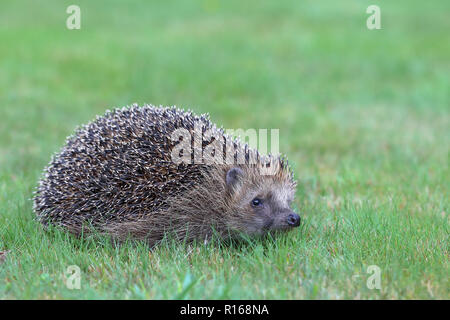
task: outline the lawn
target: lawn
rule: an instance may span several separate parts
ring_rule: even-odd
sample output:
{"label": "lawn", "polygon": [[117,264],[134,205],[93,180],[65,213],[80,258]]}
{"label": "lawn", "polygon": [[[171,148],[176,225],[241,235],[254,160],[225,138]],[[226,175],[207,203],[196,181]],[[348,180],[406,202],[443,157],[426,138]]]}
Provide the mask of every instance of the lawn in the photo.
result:
{"label": "lawn", "polygon": [[[375,1],[255,1],[220,0],[170,1],[34,1],[2,0],[0,7],[0,252],[8,252],[0,255],[0,299],[379,299],[449,299],[449,229],[450,64],[450,1],[380,1],[382,30],[368,30],[366,8]],[[114,247],[105,239],[77,239],[55,229],[47,234],[35,220],[30,198],[45,165],[75,129],[109,109],[135,103],[178,106],[210,114],[213,121],[227,128],[280,128],[280,151],[288,156],[299,184],[295,206],[303,219],[302,227],[280,237],[251,241],[242,245],[165,243],[152,250],[140,242]],[[66,7],[77,3],[81,9],[81,30],[66,29]],[[67,288],[63,276],[71,264],[81,268],[80,290]]]}

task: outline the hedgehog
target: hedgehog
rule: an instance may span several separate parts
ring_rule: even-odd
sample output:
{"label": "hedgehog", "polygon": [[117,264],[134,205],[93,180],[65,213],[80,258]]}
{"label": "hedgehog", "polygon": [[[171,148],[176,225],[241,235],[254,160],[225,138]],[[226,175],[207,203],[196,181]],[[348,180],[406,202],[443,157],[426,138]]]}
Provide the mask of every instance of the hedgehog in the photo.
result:
{"label": "hedgehog", "polygon": [[68,137],[62,149],[52,157],[34,193],[33,206],[38,221],[47,229],[51,225],[60,227],[70,233],[80,236],[94,232],[108,235],[119,242],[131,238],[145,241],[153,247],[169,234],[178,239],[208,241],[216,234],[220,239],[259,236],[291,230],[300,225],[300,216],[291,209],[297,184],[285,156],[268,154],[264,155],[211,122],[208,114],[198,114],[173,107],[134,104],[126,107],[109,110],[86,125],[78,127],[73,135]]}

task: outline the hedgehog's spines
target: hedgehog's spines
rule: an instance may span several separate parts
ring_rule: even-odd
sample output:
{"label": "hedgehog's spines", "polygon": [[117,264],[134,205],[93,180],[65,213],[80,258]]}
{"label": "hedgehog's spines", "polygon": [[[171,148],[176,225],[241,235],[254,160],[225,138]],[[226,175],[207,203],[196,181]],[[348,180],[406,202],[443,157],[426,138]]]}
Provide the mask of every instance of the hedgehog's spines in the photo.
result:
{"label": "hedgehog's spines", "polygon": [[[76,128],[75,133],[67,137],[65,146],[59,152],[52,155],[50,164],[45,167],[42,177],[33,193],[34,199],[33,207],[39,221],[46,225],[50,222],[63,226],[74,232],[80,231],[83,223],[88,221],[106,228],[110,224],[123,223],[140,221],[149,215],[155,215],[169,205],[169,199],[174,199],[192,189],[203,185],[207,172],[218,172],[215,167],[202,164],[174,165],[170,153],[173,143],[170,139],[170,134],[176,129],[182,127],[193,133],[196,122],[201,124],[202,134],[209,128],[214,135],[222,135],[224,144],[230,140],[234,161],[238,161],[238,151],[243,151],[245,163],[238,165],[253,166],[252,160],[256,160],[256,165],[266,164],[269,168],[274,160],[278,163],[278,179],[292,178],[292,172],[283,156],[272,155],[264,156],[244,142],[226,133],[223,127],[218,127],[210,121],[209,113],[195,115],[192,110],[184,111],[175,106],[167,107],[146,104],[141,107],[136,103],[124,107],[107,110],[103,116],[96,116],[92,122]],[[224,158],[229,151],[224,147]],[[217,186],[217,182],[208,188],[213,189]]]}

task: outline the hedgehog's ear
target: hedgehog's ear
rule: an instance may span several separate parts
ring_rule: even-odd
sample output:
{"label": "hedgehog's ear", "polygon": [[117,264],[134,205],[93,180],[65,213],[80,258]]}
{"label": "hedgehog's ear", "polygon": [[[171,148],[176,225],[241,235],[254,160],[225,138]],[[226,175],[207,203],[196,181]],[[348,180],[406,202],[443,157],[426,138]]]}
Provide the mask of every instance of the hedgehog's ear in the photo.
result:
{"label": "hedgehog's ear", "polygon": [[233,188],[237,186],[241,180],[244,174],[242,170],[243,169],[241,169],[237,167],[233,167],[227,171],[226,178],[226,183],[229,188]]}

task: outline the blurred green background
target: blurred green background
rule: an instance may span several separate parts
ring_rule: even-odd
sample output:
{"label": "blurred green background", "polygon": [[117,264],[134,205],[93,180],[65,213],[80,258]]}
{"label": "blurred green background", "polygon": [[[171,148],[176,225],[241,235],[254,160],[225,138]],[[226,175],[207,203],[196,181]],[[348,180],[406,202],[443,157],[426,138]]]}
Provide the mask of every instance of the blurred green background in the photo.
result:
{"label": "blurred green background", "polygon": [[[358,297],[359,288],[345,284],[352,271],[347,267],[371,264],[394,265],[391,287],[374,297],[450,297],[444,279],[448,271],[448,233],[450,82],[450,1],[348,1],[234,1],[205,0],[191,1],[36,1],[2,0],[0,6],[0,233],[0,250],[11,250],[12,262],[3,272],[4,279],[11,279],[11,271],[23,272],[17,285],[0,281],[0,292],[9,297],[21,297],[21,288],[26,285],[25,267],[17,266],[17,259],[30,264],[29,270],[39,267],[28,247],[29,232],[39,227],[34,221],[29,199],[43,168],[77,126],[112,108],[133,104],[175,105],[199,112],[209,112],[213,121],[227,128],[280,128],[280,151],[288,156],[299,182],[297,205],[310,226],[297,244],[305,252],[293,269],[301,270],[303,276],[319,274],[333,283],[345,293],[328,296],[320,291],[297,292],[286,283],[286,291],[271,291],[278,282],[270,281],[254,292],[258,298]],[[357,232],[352,236],[361,241],[383,243],[383,248],[373,246],[374,252],[360,256],[361,243],[335,234],[325,242],[323,233],[338,220],[358,222],[358,205],[368,206],[371,215],[381,214],[386,230],[373,233],[374,225],[343,225]],[[339,269],[334,278],[320,267],[324,260],[330,265],[329,244],[342,249],[340,241],[347,241],[351,255],[346,257],[346,272]],[[68,30],[66,7],[75,3],[81,7],[81,30]],[[366,7],[375,3],[381,7],[381,30],[368,30]],[[320,259],[314,261],[321,272],[302,268],[314,243],[323,243]],[[257,271],[241,270],[243,282],[261,282]],[[237,286],[228,297],[235,298],[248,297]],[[217,297],[212,290],[191,297]],[[388,234],[398,234],[397,242],[390,244]],[[29,298],[48,296],[26,291]],[[61,293],[54,288],[49,297],[60,297]],[[53,240],[38,232],[35,239]],[[361,297],[373,297],[368,290]],[[411,263],[420,256],[427,259]]]}

